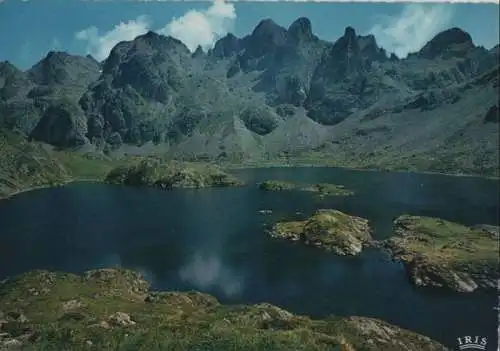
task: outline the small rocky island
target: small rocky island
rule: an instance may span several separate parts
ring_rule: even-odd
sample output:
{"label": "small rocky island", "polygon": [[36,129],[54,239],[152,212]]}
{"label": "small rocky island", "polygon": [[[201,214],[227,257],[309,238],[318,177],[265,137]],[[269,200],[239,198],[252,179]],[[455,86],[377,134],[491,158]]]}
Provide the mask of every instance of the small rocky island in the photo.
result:
{"label": "small rocky island", "polygon": [[0,350],[151,350],[160,348],[166,350],[279,350],[420,351],[436,351],[447,350],[443,345],[426,337],[373,318],[357,317],[332,317],[322,320],[314,320],[304,316],[296,315],[275,306],[265,303],[254,305],[222,305],[212,296],[197,292],[154,292],[149,290],[149,283],[139,274],[133,271],[121,269],[100,269],[86,272],[82,275],[41,271],[32,271],[0,283]]}
{"label": "small rocky island", "polygon": [[170,164],[151,159],[145,159],[136,164],[116,167],[108,173],[105,179],[106,183],[136,186],[155,186],[163,189],[180,188],[230,187],[231,186],[241,186],[245,184],[233,176],[224,172],[217,167],[209,165],[192,165],[187,167],[179,164]]}
{"label": "small rocky island", "polygon": [[285,191],[292,190],[307,191],[311,192],[316,193],[321,197],[330,196],[347,196],[355,194],[350,190],[345,188],[343,185],[339,185],[327,183],[321,183],[309,185],[301,185],[291,182],[275,180],[267,180],[258,184],[258,188],[262,190],[269,191]]}
{"label": "small rocky island", "polygon": [[459,224],[436,218],[403,215],[394,220],[394,236],[382,242],[383,246],[390,251],[394,259],[402,261],[412,282],[418,286],[426,286],[447,288],[460,292],[471,292],[479,288],[484,289],[496,289],[499,275],[498,242],[498,227],[486,226],[467,227]]}
{"label": "small rocky island", "polygon": [[358,217],[346,214],[337,210],[329,209],[323,209],[317,211],[311,218],[301,221],[287,221],[275,223],[268,232],[273,237],[303,242],[308,245],[312,245],[335,253],[339,255],[357,255],[362,251],[363,247],[369,245],[372,241],[368,220]]}

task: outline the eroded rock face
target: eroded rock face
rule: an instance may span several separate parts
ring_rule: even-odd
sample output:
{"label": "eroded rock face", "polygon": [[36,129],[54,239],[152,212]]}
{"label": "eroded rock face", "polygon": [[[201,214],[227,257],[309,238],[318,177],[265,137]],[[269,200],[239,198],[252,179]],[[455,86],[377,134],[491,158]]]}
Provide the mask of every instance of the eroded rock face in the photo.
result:
{"label": "eroded rock face", "polygon": [[339,255],[356,255],[360,253],[365,245],[369,245],[371,241],[370,230],[367,220],[362,218],[348,215],[339,211],[326,209],[317,211],[310,219],[303,221],[280,222],[275,224],[269,231],[270,235],[274,237],[303,242],[308,245],[315,246],[335,253]]}
{"label": "eroded rock face", "polygon": [[83,145],[89,141],[86,137],[87,131],[87,125],[86,120],[82,112],[76,106],[72,106],[71,103],[61,103],[58,105],[54,105],[47,108],[40,120],[30,135],[33,139],[47,142],[55,146],[62,147],[73,147]]}
{"label": "eroded rock face", "polygon": [[450,289],[460,292],[472,292],[479,288],[489,290],[496,289],[498,274],[498,240],[490,231],[482,228],[469,228],[462,225],[435,218],[404,215],[397,218],[394,222],[394,236],[382,244],[389,249],[394,258],[402,261],[410,279],[415,285]]}
{"label": "eroded rock face", "polygon": [[425,45],[418,53],[420,57],[428,59],[434,59],[439,56],[451,57],[459,55],[465,55],[475,47],[470,35],[459,28],[451,28],[438,34]]}

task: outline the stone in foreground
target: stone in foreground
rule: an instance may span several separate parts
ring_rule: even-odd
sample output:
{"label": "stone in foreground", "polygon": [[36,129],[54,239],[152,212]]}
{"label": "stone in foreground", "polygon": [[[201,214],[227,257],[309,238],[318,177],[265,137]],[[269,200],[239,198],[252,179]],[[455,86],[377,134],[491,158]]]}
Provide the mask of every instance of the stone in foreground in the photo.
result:
{"label": "stone in foreground", "polygon": [[488,231],[481,227],[470,228],[459,224],[436,218],[404,215],[397,218],[394,222],[394,236],[383,242],[384,247],[388,248],[394,258],[403,262],[411,281],[418,286],[427,286],[451,289],[460,292],[471,292],[479,288],[490,290],[496,289],[499,274],[498,263],[498,238],[492,233],[491,226],[487,226]]}
{"label": "stone in foreground", "polygon": [[293,350],[410,351],[435,351],[448,350],[442,345],[426,337],[373,318],[357,317],[332,317],[322,320],[313,320],[304,316],[295,315],[281,308],[265,303],[254,305],[222,305],[212,296],[197,292],[153,292],[141,275],[129,270],[115,269],[102,269],[88,272],[81,276],[72,274],[33,271],[0,283],[0,350],[7,350],[134,350],[138,349],[187,350]]}
{"label": "stone in foreground", "polygon": [[335,253],[339,255],[357,255],[362,251],[363,247],[369,245],[372,240],[370,233],[370,228],[367,220],[359,217],[348,215],[337,210],[328,209],[319,210],[309,219],[302,221],[292,221],[278,222],[271,228],[269,232],[272,237],[282,238],[294,241],[300,241]]}

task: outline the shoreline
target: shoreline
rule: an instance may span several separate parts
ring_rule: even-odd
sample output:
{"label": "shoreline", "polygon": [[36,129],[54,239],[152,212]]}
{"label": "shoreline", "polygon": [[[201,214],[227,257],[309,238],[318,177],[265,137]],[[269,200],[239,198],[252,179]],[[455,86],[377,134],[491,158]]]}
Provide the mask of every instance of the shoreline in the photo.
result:
{"label": "shoreline", "polygon": [[445,176],[460,177],[477,178],[493,180],[500,180],[500,176],[492,176],[476,174],[456,173],[447,173],[431,171],[405,170],[395,170],[381,169],[365,168],[347,167],[330,165],[314,164],[275,164],[271,165],[263,165],[259,166],[255,165],[236,165],[224,166],[225,169],[232,170],[258,169],[269,168],[333,168],[351,171],[372,172],[397,173],[422,174],[436,175]]}
{"label": "shoreline", "polygon": [[[397,173],[417,174],[472,178],[492,180],[500,180],[500,177],[490,176],[485,176],[474,174],[466,174],[444,173],[429,171],[390,170],[384,169],[368,169],[349,167],[344,167],[331,165],[315,164],[267,164],[261,165],[229,164],[214,164],[217,166],[226,171],[239,171],[260,169],[273,168],[331,168],[349,171],[372,172]],[[91,183],[102,183],[105,179],[89,178],[72,178],[55,185],[45,184],[34,186],[29,186],[25,188],[19,189],[11,193],[4,195],[0,195],[0,201],[8,199],[21,194],[36,190],[51,188],[68,185],[68,184],[80,182]]]}
{"label": "shoreline", "polygon": [[104,180],[96,179],[74,178],[76,179],[71,179],[60,183],[56,185],[46,184],[36,186],[32,186],[14,191],[14,192],[4,195],[0,195],[0,201],[7,200],[18,195],[29,192],[37,190],[53,188],[65,186],[72,183],[84,182],[85,183],[100,183]]}

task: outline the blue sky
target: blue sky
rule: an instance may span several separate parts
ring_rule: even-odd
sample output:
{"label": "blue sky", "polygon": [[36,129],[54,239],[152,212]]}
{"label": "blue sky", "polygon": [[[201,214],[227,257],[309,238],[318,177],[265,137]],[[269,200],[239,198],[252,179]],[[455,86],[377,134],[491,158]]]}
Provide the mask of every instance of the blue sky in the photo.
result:
{"label": "blue sky", "polygon": [[27,69],[52,50],[68,51],[77,54],[90,53],[99,59],[105,58],[110,49],[119,41],[132,39],[150,29],[182,39],[191,49],[199,44],[206,48],[212,47],[214,41],[228,32],[241,36],[250,33],[259,21],[265,18],[271,18],[280,25],[287,26],[297,18],[303,16],[310,18],[314,31],[320,38],[333,41],[342,35],[346,26],[353,26],[359,34],[373,33],[382,47],[401,56],[418,49],[435,34],[444,29],[457,26],[469,32],[476,44],[490,48],[499,42],[499,6],[495,4],[364,3],[302,2],[238,2],[226,3],[221,0],[215,2],[119,1],[35,0],[0,0],[0,60],[8,60],[22,69]]}

